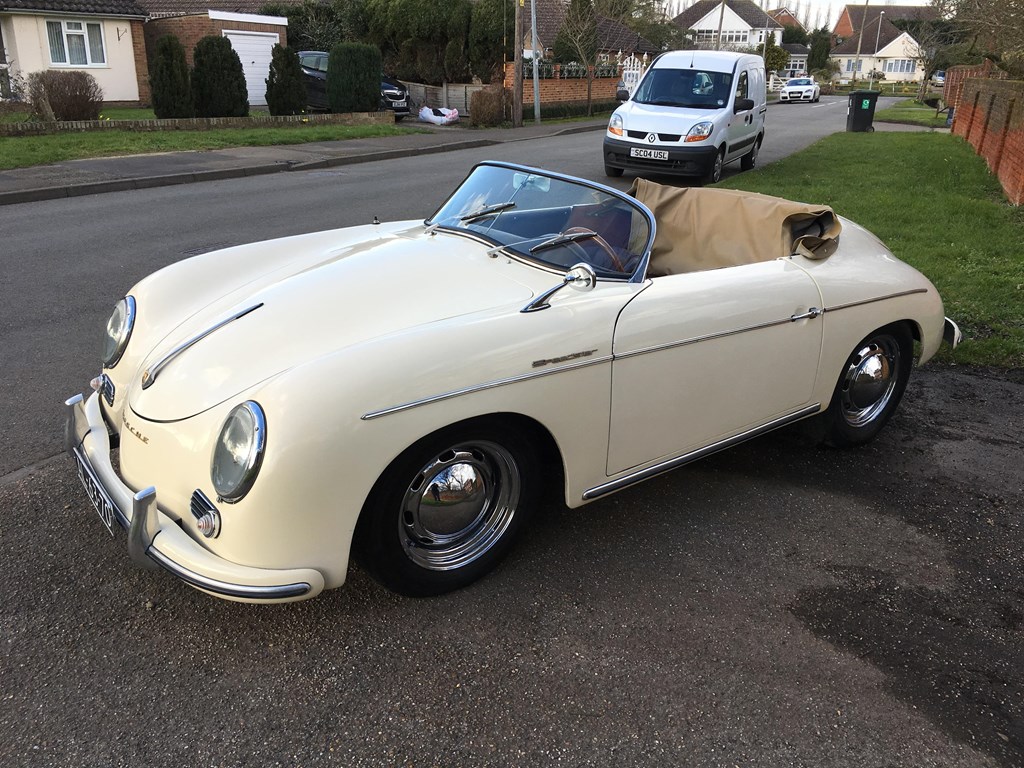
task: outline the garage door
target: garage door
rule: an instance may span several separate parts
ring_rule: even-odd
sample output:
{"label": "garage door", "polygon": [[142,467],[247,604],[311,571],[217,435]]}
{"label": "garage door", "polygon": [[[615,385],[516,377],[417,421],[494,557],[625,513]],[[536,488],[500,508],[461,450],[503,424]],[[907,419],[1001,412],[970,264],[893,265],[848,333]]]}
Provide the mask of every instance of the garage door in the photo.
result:
{"label": "garage door", "polygon": [[279,35],[275,33],[265,33],[225,31],[224,36],[228,38],[241,61],[246,81],[250,106],[266,106],[266,83],[272,58],[272,47],[279,42]]}

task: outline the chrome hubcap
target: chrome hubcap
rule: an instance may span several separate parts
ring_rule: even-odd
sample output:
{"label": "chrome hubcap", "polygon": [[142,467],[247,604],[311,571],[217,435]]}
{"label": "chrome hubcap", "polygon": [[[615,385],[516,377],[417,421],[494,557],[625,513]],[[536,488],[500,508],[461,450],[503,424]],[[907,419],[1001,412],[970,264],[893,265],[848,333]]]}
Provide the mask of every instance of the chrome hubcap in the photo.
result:
{"label": "chrome hubcap", "polygon": [[841,397],[843,417],[848,424],[855,427],[865,426],[879,416],[887,407],[895,390],[901,361],[899,347],[892,337],[882,337],[869,341],[855,353],[844,375]]}
{"label": "chrome hubcap", "polygon": [[399,536],[407,556],[418,565],[430,570],[446,571],[465,566],[485,554],[500,540],[514,518],[520,495],[520,478],[518,466],[511,454],[501,446],[487,441],[479,441],[446,449],[428,461],[415,476],[404,494],[399,522]]}

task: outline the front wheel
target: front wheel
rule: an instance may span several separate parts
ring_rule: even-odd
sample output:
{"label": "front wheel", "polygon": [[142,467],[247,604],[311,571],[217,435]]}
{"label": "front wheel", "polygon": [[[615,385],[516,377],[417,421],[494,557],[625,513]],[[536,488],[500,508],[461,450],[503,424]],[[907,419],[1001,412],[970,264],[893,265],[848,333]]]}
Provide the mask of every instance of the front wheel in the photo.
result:
{"label": "front wheel", "polygon": [[606,164],[604,168],[606,176],[612,178],[617,178],[623,176],[623,169],[610,166]]}
{"label": "front wheel", "polygon": [[356,555],[364,567],[383,585],[408,596],[430,596],[465,587],[491,570],[505,556],[535,505],[540,468],[535,453],[522,435],[498,423],[481,421],[445,429],[414,444],[393,462],[377,482],[363,510],[356,531]]}
{"label": "front wheel", "polygon": [[741,158],[741,169],[745,171],[751,170],[755,167],[761,141],[760,136],[755,140],[754,144],[749,153]]}
{"label": "front wheel", "polygon": [[702,180],[704,184],[713,184],[718,183],[721,179],[724,166],[724,156],[725,150],[724,148],[716,154],[713,164]]}
{"label": "front wheel", "polygon": [[827,424],[826,443],[838,447],[847,447],[864,444],[875,438],[895,411],[905,390],[912,368],[913,340],[905,324],[894,324],[875,331],[858,344],[849,357],[840,376],[830,405],[825,415]]}

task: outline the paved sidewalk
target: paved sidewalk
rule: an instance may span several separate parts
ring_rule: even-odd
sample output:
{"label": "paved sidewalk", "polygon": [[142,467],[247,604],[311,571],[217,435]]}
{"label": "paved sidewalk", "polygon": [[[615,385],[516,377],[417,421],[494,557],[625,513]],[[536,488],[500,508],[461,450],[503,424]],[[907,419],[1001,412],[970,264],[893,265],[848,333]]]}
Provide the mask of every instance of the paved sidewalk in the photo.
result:
{"label": "paved sidewalk", "polygon": [[220,150],[178,152],[78,160],[0,172],[0,205],[275,173],[316,169],[386,159],[471,148],[544,137],[603,130],[607,124],[607,116],[597,119],[569,123],[541,124],[526,123],[523,128],[477,130],[456,126],[434,126],[415,124],[429,132],[388,137],[262,147],[243,147]]}

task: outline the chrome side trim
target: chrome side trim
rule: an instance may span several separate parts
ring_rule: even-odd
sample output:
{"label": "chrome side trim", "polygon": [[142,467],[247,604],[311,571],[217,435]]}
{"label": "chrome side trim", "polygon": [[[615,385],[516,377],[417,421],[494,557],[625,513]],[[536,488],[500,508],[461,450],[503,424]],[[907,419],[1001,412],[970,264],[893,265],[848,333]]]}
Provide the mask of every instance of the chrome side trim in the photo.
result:
{"label": "chrome side trim", "polygon": [[613,355],[615,360],[620,360],[632,357],[698,343],[771,327],[789,324],[798,320],[798,315],[785,318],[731,330],[708,334],[679,341],[669,342]]}
{"label": "chrome side trim", "polygon": [[873,298],[856,301],[834,306],[827,307],[821,311],[825,312],[833,312],[877,302],[911,295],[929,292],[924,288],[918,288]]}
{"label": "chrome side trim", "polygon": [[361,420],[369,420],[460,396],[537,378],[605,363],[612,361],[613,357],[609,355],[556,368],[536,371],[460,389],[387,408],[369,412],[361,416]]}
{"label": "chrome side trim", "polygon": [[151,547],[147,553],[159,565],[183,581],[194,587],[223,596],[252,599],[277,600],[301,596],[311,591],[311,584],[304,582],[270,586],[256,586],[235,584],[206,577],[182,566],[169,558],[158,550]]}
{"label": "chrome side trim", "polygon": [[787,415],[780,417],[760,426],[697,450],[646,468],[588,490],[582,495],[583,500],[593,500],[664,473],[767,433],[776,429],[820,412],[822,406],[818,403]]}
{"label": "chrome side trim", "polygon": [[223,327],[241,318],[264,305],[262,302],[237,313],[217,323],[205,331],[184,342],[167,354],[143,373],[142,382],[142,388],[147,389],[154,383],[161,370],[174,359],[195,344]]}

